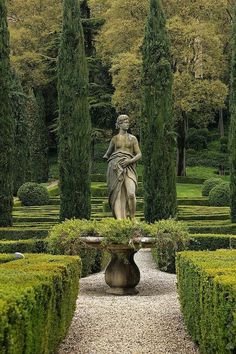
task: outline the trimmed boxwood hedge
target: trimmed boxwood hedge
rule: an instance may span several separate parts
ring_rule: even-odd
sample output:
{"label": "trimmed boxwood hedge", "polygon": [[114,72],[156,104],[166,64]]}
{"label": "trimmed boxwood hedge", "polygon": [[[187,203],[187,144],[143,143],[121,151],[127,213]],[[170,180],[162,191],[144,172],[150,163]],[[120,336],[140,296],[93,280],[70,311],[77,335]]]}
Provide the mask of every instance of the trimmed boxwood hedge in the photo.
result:
{"label": "trimmed boxwood hedge", "polygon": [[189,236],[191,237],[189,245],[189,250],[197,250],[195,251],[204,250],[211,250],[211,251],[219,249],[225,249],[236,248],[236,236],[232,235],[222,234],[194,234]]}
{"label": "trimmed boxwood hedge", "polygon": [[[81,264],[79,257],[26,254],[24,259],[14,260],[0,265],[0,343],[1,353],[15,354],[34,353],[55,353],[61,340],[65,337],[75,309],[76,297],[77,299]],[[0,259],[4,259],[8,255],[0,255]]]}
{"label": "trimmed boxwood hedge", "polygon": [[190,334],[193,339],[199,346],[201,354],[234,354],[236,350],[236,250],[220,250],[211,252],[180,252],[177,256],[177,269],[178,289],[180,301],[185,323]]}
{"label": "trimmed boxwood hedge", "polygon": [[13,253],[17,252],[24,253],[46,253],[47,251],[47,242],[44,240],[31,239],[27,240],[3,240],[5,241],[0,240],[0,253]]}
{"label": "trimmed boxwood hedge", "polygon": [[[26,240],[6,240],[0,241],[0,253],[13,253],[17,252],[24,253],[49,253],[47,239],[42,240],[32,239]],[[106,258],[107,260],[107,256],[104,251],[93,249],[87,249],[83,247],[79,247],[77,255],[81,257],[82,265],[81,277],[89,276],[88,275],[99,271],[105,267],[107,263]]]}
{"label": "trimmed boxwood hedge", "polygon": [[36,238],[34,239],[39,239],[47,237],[48,233],[48,230],[44,229],[38,229],[37,227],[35,228],[0,228],[0,240],[18,240]]}

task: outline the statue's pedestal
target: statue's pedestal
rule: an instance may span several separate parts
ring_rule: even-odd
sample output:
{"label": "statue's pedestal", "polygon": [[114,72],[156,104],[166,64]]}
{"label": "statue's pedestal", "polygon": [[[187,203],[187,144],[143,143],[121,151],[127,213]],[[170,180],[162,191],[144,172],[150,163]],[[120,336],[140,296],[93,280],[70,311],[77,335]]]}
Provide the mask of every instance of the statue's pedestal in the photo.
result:
{"label": "statue's pedestal", "polygon": [[81,239],[87,247],[105,249],[111,254],[111,259],[105,271],[105,282],[109,285],[110,289],[107,290],[107,293],[118,295],[134,295],[138,293],[138,291],[136,288],[140,280],[140,272],[138,267],[134,261],[134,256],[137,251],[142,248],[151,248],[155,246],[155,239],[151,238],[137,238],[134,240],[132,240],[132,246],[128,245],[118,244],[103,245],[104,237],[83,237]]}

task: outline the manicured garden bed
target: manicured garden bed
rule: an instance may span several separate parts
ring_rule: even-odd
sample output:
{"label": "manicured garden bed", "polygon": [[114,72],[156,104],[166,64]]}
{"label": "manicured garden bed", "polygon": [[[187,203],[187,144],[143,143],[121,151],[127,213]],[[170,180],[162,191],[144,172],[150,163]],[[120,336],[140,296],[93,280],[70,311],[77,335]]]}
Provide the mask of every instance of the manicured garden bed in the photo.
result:
{"label": "manicured garden bed", "polygon": [[232,354],[236,352],[236,255],[236,250],[221,250],[210,252],[182,252],[177,255],[177,265],[178,287],[182,311],[187,328],[194,341],[198,344],[202,354]]}
{"label": "manicured garden bed", "polygon": [[81,269],[81,262],[79,257],[45,255],[25,254],[25,258],[13,260],[13,256],[7,255],[0,255],[0,342],[1,353],[15,354],[32,353],[55,353],[60,342],[65,336],[72,318],[78,293],[79,280]]}

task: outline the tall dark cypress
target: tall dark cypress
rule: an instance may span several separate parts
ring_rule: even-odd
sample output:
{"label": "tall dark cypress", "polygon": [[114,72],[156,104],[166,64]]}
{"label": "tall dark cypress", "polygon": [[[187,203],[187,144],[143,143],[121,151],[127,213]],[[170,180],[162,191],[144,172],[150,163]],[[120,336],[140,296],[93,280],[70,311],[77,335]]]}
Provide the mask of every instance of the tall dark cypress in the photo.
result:
{"label": "tall dark cypress", "polygon": [[143,96],[142,129],[142,143],[144,170],[143,180],[144,182],[144,196],[145,204],[144,208],[145,220],[151,223],[161,219],[167,219],[176,215],[176,194],[175,171],[175,158],[174,154],[175,138],[173,124],[172,101],[172,74],[171,63],[170,44],[165,25],[165,19],[160,0],[150,0],[150,9],[146,25],[143,47],[143,70],[142,74]]}
{"label": "tall dark cypress", "polygon": [[14,120],[15,124],[14,135],[14,162],[13,185],[13,193],[15,196],[20,186],[27,181],[27,172],[30,166],[29,161],[29,132],[27,115],[26,108],[26,102],[27,98],[23,91],[19,78],[14,71],[12,72],[11,79],[11,101],[12,113]]}
{"label": "tall dark cypress", "polygon": [[84,47],[84,38],[81,23],[80,12],[78,0],[64,0],[63,11],[63,24],[59,54],[58,81],[59,113],[59,166],[60,176],[61,198],[60,218],[63,220],[67,218],[84,218],[88,219],[90,216],[90,175],[91,123],[89,114],[88,95],[88,73]]}
{"label": "tall dark cypress", "polygon": [[48,151],[48,132],[45,123],[45,117],[40,108],[39,104],[40,98],[40,93],[36,94],[32,88],[29,93],[27,104],[27,113],[29,129],[29,137],[30,159],[30,173],[29,180],[40,183],[48,181],[48,161],[47,157]]}
{"label": "tall dark cypress", "polygon": [[9,48],[9,35],[7,23],[7,14],[5,0],[0,0],[0,226],[10,226],[12,223],[12,217],[13,197],[12,193],[13,185],[13,151],[14,141],[13,137],[14,131],[14,122],[11,111],[10,90],[10,71]]}
{"label": "tall dark cypress", "polygon": [[233,25],[232,48],[231,76],[231,80],[230,103],[230,120],[229,141],[230,163],[230,196],[231,218],[231,222],[236,222],[236,4],[234,10]]}

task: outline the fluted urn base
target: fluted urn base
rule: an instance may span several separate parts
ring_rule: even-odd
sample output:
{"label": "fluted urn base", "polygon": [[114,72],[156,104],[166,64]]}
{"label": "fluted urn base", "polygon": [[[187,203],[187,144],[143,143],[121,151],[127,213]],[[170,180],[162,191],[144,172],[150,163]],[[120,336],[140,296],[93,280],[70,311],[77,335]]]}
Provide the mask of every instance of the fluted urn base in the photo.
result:
{"label": "fluted urn base", "polygon": [[136,287],[140,280],[140,272],[137,266],[134,261],[134,255],[136,252],[136,250],[128,248],[122,247],[121,248],[115,247],[109,247],[109,251],[111,254],[111,260],[105,271],[105,280],[110,289],[107,290],[107,293],[118,295],[134,295],[138,293]]}

